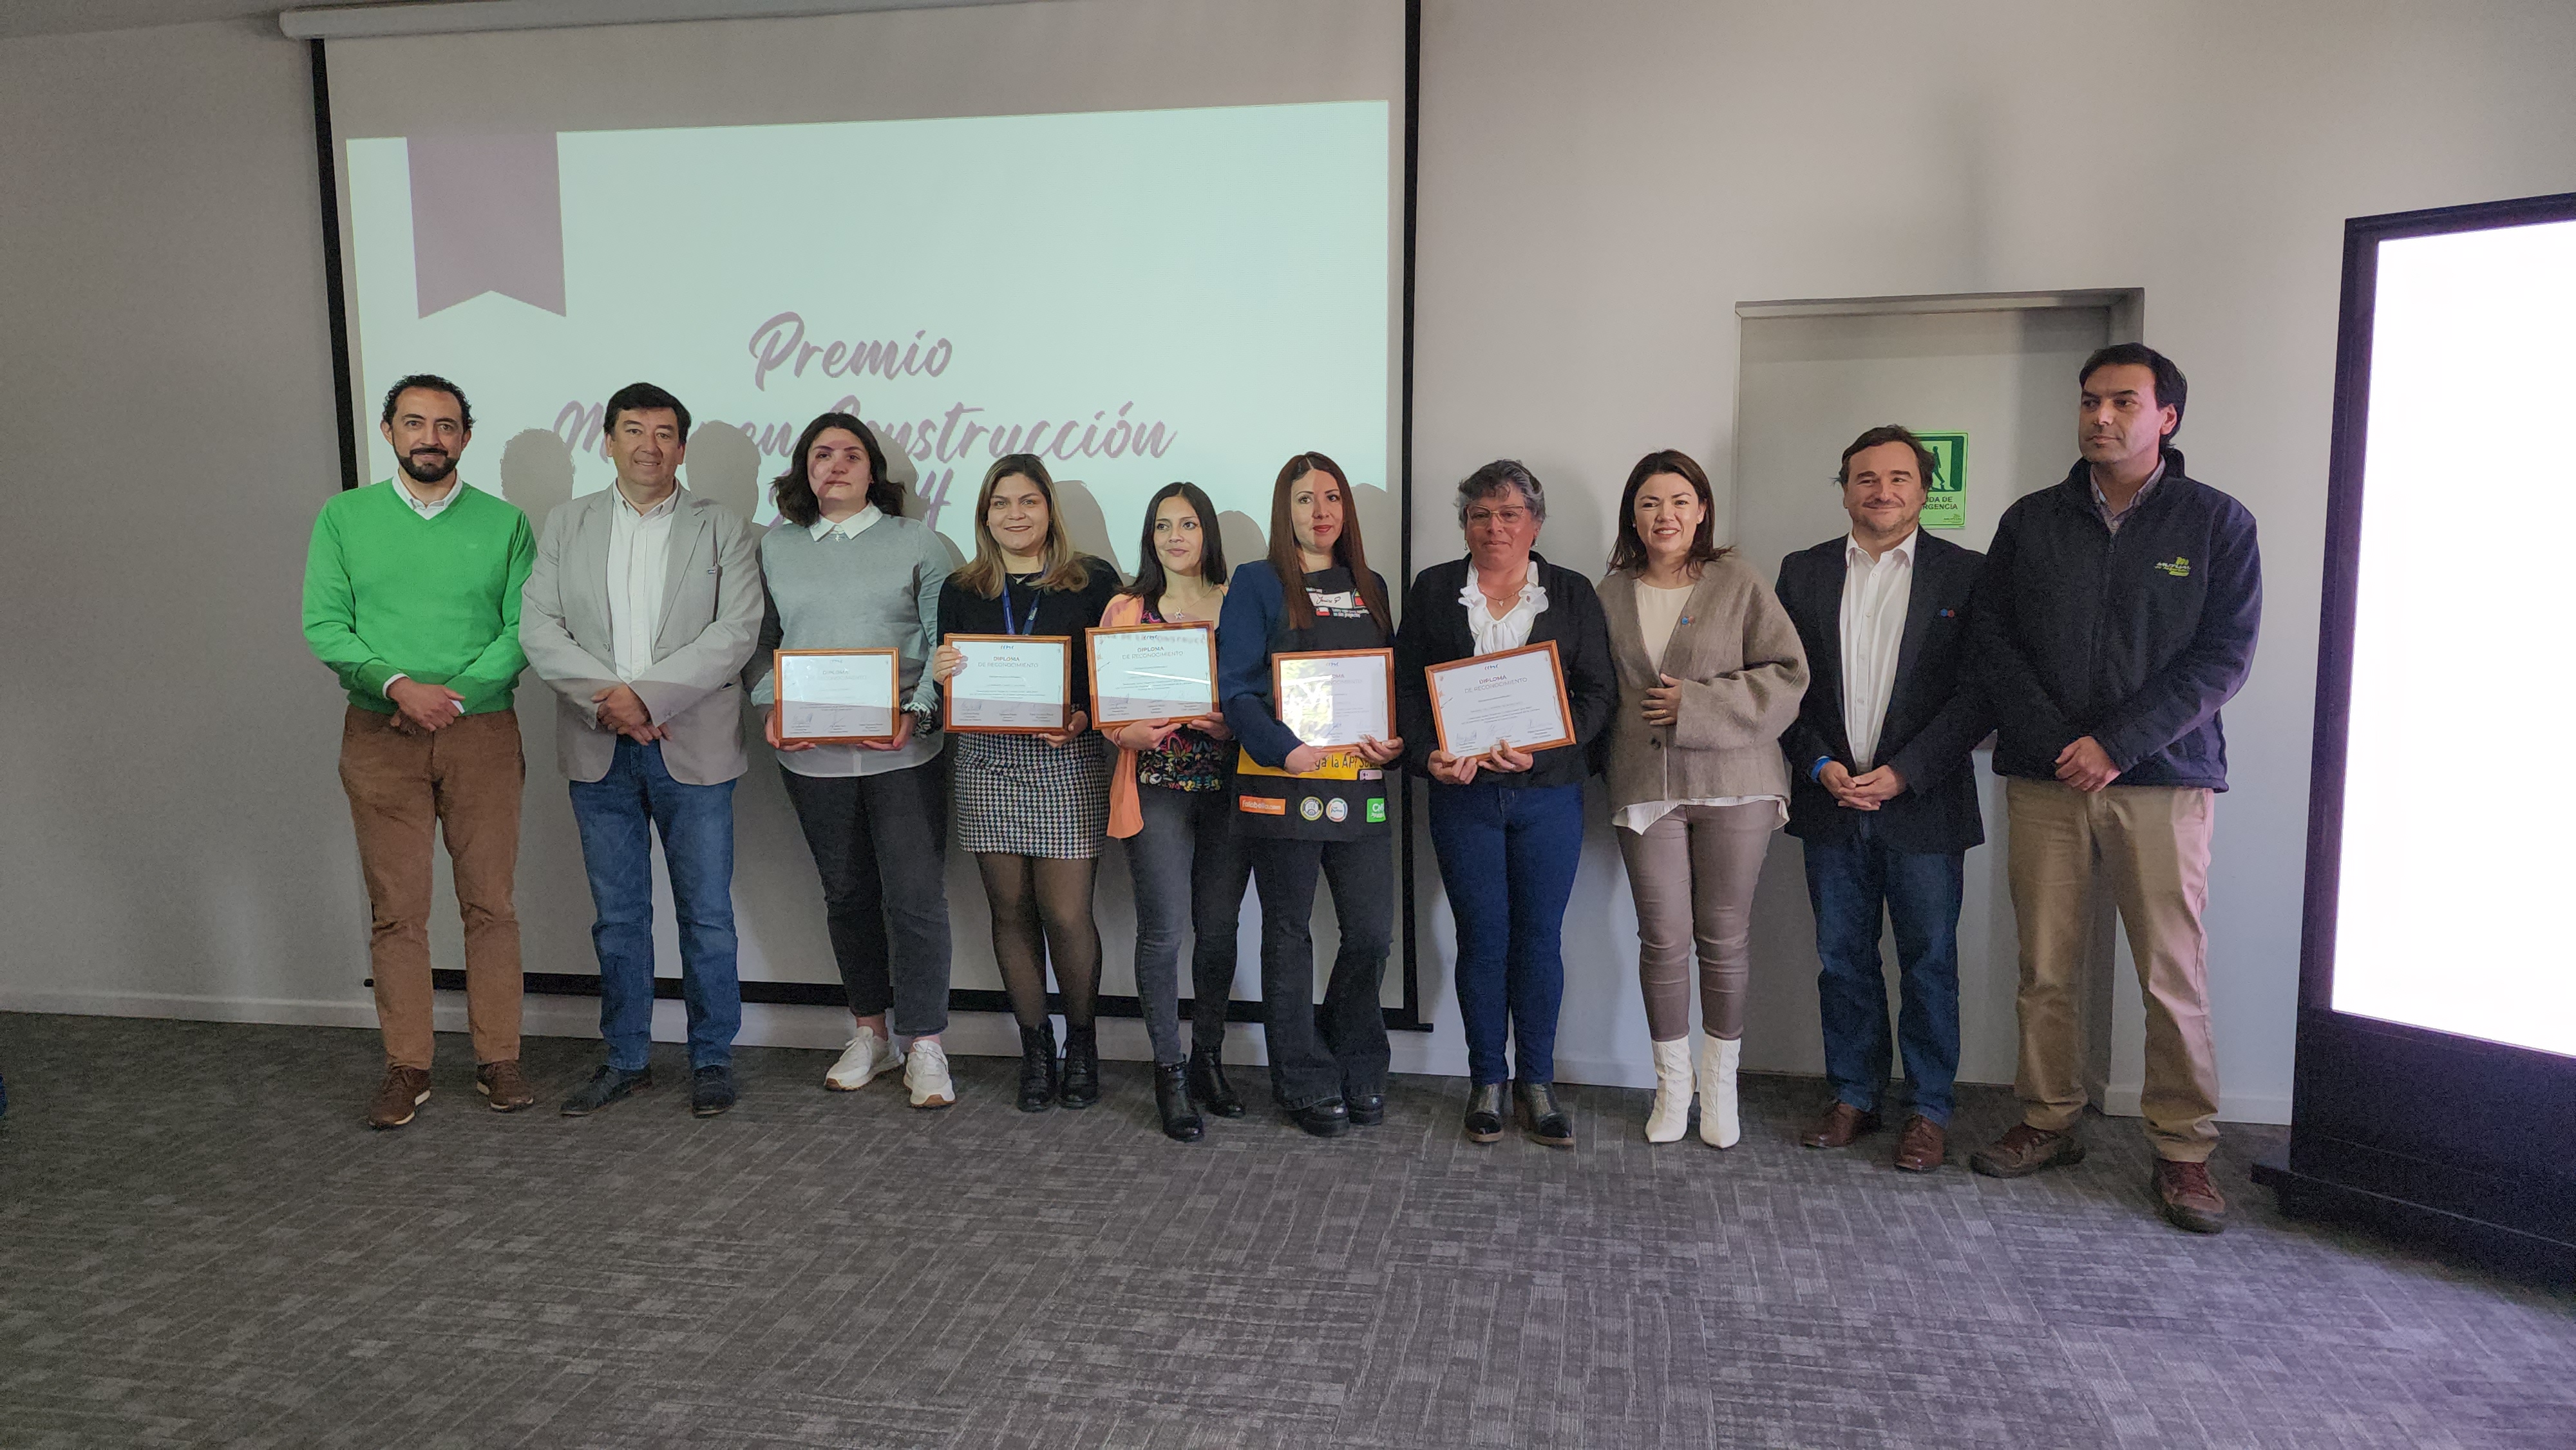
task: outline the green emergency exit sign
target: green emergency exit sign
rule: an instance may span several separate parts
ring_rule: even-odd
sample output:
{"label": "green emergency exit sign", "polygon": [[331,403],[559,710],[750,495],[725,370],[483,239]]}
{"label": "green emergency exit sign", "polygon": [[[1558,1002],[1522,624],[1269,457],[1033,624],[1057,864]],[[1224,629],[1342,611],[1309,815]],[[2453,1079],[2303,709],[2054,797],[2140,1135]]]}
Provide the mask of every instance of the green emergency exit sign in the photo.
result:
{"label": "green emergency exit sign", "polygon": [[1925,506],[1919,523],[1926,528],[1953,530],[1965,528],[1965,495],[1968,436],[1963,432],[1918,431],[1916,436],[1933,452],[1936,461],[1935,476],[1927,481]]}

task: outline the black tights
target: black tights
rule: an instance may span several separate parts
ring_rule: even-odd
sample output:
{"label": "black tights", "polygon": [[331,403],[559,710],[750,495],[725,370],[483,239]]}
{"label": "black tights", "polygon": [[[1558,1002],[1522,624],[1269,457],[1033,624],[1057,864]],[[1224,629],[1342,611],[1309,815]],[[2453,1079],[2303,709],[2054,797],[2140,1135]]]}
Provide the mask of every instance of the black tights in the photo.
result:
{"label": "black tights", "polygon": [[978,853],[976,859],[990,907],[994,951],[1016,1021],[1024,1028],[1036,1027],[1047,1019],[1046,967],[1052,962],[1068,1028],[1086,1028],[1094,1025],[1102,950],[1091,908],[1096,861],[1089,859],[1057,859],[1002,853]]}

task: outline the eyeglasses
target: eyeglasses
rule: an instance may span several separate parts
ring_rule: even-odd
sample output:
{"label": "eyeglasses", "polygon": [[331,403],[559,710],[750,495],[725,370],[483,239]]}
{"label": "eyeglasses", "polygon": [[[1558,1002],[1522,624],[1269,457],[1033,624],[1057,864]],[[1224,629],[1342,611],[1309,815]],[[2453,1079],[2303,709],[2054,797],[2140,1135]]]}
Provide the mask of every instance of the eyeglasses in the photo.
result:
{"label": "eyeglasses", "polygon": [[1500,524],[1506,527],[1515,527],[1528,520],[1531,516],[1528,510],[1517,508],[1497,509],[1472,509],[1465,516],[1465,522],[1470,525]]}

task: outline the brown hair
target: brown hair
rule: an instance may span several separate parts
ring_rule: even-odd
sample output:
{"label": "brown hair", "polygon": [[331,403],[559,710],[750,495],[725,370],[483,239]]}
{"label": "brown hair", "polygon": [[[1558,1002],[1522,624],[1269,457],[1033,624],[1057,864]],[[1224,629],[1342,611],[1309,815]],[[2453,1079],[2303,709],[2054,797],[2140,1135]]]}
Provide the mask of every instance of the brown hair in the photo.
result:
{"label": "brown hair", "polygon": [[976,549],[974,559],[950,576],[963,587],[987,599],[999,598],[1005,585],[1006,571],[1002,550],[991,534],[987,521],[993,495],[1002,480],[1017,475],[1035,484],[1047,505],[1049,518],[1041,557],[1043,569],[1036,586],[1043,590],[1077,591],[1087,586],[1090,576],[1087,561],[1073,549],[1064,529],[1052,478],[1041,459],[1033,453],[1015,453],[1000,458],[987,471],[977,497],[974,514]]}
{"label": "brown hair", "polygon": [[1849,482],[1849,460],[1862,451],[1892,443],[1902,443],[1913,451],[1918,467],[1920,485],[1928,491],[1937,478],[1938,462],[1936,455],[1917,435],[1902,425],[1879,425],[1865,431],[1843,450],[1835,479],[1838,486],[1847,486]]}
{"label": "brown hair", "polygon": [[1713,495],[1706,475],[1694,459],[1682,451],[1666,449],[1646,454],[1632,469],[1623,490],[1618,513],[1618,530],[1609,566],[1613,571],[1642,572],[1650,562],[1647,549],[1637,530],[1634,514],[1637,496],[1648,479],[1661,474],[1679,475],[1692,485],[1702,503],[1703,515],[1691,545],[1689,562],[1695,565],[1716,561],[1733,550],[1713,544]]}
{"label": "brown hair", "polygon": [[[1293,603],[1286,611],[1289,627],[1300,631],[1310,628],[1315,609],[1302,581],[1305,571],[1290,509],[1293,486],[1309,473],[1323,472],[1341,486],[1343,519],[1332,550],[1333,563],[1348,568],[1354,580],[1354,589],[1382,631],[1392,631],[1391,612],[1382,588],[1366,563],[1355,498],[1345,474],[1330,458],[1316,451],[1293,455],[1282,467],[1275,482],[1270,532],[1270,563],[1281,582],[1285,598]],[[1306,608],[1294,607],[1293,600],[1306,599]]]}
{"label": "brown hair", "polygon": [[865,500],[887,517],[901,517],[905,498],[903,487],[888,478],[885,455],[871,428],[853,415],[830,411],[815,418],[802,430],[794,446],[787,469],[771,481],[772,497],[782,517],[795,525],[811,528],[821,517],[819,501],[811,486],[809,453],[821,433],[836,428],[852,433],[859,441],[869,462],[870,480]]}

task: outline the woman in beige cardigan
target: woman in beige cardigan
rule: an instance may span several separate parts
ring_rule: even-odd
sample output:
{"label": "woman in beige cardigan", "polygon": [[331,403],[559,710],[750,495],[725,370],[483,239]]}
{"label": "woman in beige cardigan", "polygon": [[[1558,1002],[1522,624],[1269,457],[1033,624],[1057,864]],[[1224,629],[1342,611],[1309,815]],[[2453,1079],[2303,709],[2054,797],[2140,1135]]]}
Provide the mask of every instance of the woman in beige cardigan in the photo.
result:
{"label": "woman in beige cardigan", "polygon": [[1691,946],[1696,942],[1703,1034],[1697,1077],[1702,1141],[1723,1149],[1741,1138],[1736,1088],[1749,962],[1749,915],[1769,837],[1785,820],[1789,781],[1777,738],[1796,717],[1809,670],[1796,630],[1761,575],[1712,542],[1712,500],[1704,472],[1688,455],[1667,449],[1640,459],[1626,482],[1610,572],[1600,589],[1622,698],[1606,737],[1612,815],[1633,889],[1640,942],[1640,975],[1659,1084],[1645,1131],[1649,1142],[1676,1142],[1685,1131],[1694,1086],[1689,1039]]}

